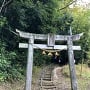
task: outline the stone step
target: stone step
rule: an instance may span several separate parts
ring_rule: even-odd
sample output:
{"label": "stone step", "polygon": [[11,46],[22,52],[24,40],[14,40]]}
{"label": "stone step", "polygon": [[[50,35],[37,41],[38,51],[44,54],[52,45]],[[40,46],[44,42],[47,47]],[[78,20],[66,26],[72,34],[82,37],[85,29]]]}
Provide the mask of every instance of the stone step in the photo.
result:
{"label": "stone step", "polygon": [[43,78],[43,80],[51,81],[51,78]]}
{"label": "stone step", "polygon": [[51,78],[51,76],[45,76],[42,78]]}
{"label": "stone step", "polygon": [[51,73],[45,73],[45,75],[51,75]]}
{"label": "stone step", "polygon": [[50,81],[42,80],[42,86],[54,86],[53,81]]}
{"label": "stone step", "polygon": [[55,86],[43,86],[40,88],[47,89],[53,89],[57,87]]}

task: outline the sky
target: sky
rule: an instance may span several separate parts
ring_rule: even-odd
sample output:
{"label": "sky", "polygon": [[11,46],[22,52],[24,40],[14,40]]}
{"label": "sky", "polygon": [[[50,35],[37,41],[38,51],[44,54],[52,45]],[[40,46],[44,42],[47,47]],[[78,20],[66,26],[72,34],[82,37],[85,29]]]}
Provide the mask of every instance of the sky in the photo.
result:
{"label": "sky", "polygon": [[[90,3],[90,0],[77,0],[76,4],[79,6],[83,7],[87,7],[88,3]],[[69,7],[72,8],[73,8],[73,4]]]}
{"label": "sky", "polygon": [[89,1],[90,3],[90,0],[81,0],[88,3]]}
{"label": "sky", "polygon": [[90,0],[77,0],[77,2],[82,2],[80,3],[86,4],[90,3]]}

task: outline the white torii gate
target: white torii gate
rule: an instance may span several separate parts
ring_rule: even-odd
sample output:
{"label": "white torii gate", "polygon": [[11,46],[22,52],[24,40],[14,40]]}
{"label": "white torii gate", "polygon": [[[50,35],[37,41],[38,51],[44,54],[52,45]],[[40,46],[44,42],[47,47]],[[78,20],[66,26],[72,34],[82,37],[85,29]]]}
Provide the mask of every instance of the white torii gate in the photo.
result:
{"label": "white torii gate", "polygon": [[[19,47],[22,48],[28,48],[28,52],[27,65],[26,79],[26,83],[25,90],[31,90],[32,75],[33,61],[33,48],[49,49],[52,49],[59,50],[57,49],[62,50],[68,50],[69,64],[70,71],[71,81],[71,89],[73,90],[77,90],[77,84],[76,75],[74,63],[74,57],[73,50],[81,50],[81,47],[79,46],[73,46],[72,40],[73,41],[75,41],[80,39],[80,38],[83,34],[84,33],[73,35],[62,35],[46,34],[35,34],[23,32],[16,29],[16,32],[19,33],[20,37],[27,39],[28,39],[28,44],[26,43],[19,43]],[[34,40],[40,40],[44,41],[47,40],[47,44],[34,44]],[[67,41],[67,45],[55,45],[55,41]]]}

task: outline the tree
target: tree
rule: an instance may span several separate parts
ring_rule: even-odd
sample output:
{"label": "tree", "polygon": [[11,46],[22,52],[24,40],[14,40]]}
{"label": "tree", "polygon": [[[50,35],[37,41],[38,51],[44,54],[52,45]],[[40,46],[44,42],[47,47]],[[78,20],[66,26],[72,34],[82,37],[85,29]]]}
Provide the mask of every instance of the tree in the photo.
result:
{"label": "tree", "polygon": [[74,44],[78,45],[76,44],[80,43],[81,47],[82,47],[82,51],[78,54],[76,52],[77,57],[80,59],[86,59],[87,61],[87,52],[89,52],[90,42],[89,43],[89,38],[90,34],[89,36],[90,29],[89,25],[90,25],[89,17],[90,15],[90,11],[87,9],[83,9],[79,7],[75,7],[71,9],[72,14],[73,18],[72,26],[73,30],[73,34],[75,34],[79,33],[84,32],[84,34],[81,40],[80,41]]}
{"label": "tree", "polygon": [[[89,45],[86,44],[85,41],[88,40],[87,42],[89,42],[89,37],[87,40],[86,36],[88,35],[86,30],[90,29],[89,28],[89,23],[87,24],[88,19],[87,16],[89,16],[90,13],[85,11],[84,14],[79,13],[81,12],[74,11],[77,9],[73,8],[72,10],[68,7],[72,2],[72,0],[60,1],[62,0],[14,0],[13,2],[8,5],[8,7],[4,7],[2,10],[2,16],[0,20],[0,38],[2,38],[3,42],[4,44],[5,42],[5,46],[3,46],[4,50],[9,54],[10,59],[8,59],[7,55],[3,56],[6,58],[5,60],[7,64],[9,60],[10,61],[9,63],[10,69],[9,67],[10,71],[9,70],[8,75],[9,73],[14,74],[12,73],[17,73],[17,77],[18,76],[21,74],[19,73],[24,74],[26,63],[26,56],[27,50],[23,50],[18,49],[18,45],[19,41],[26,42],[28,42],[27,41],[20,38],[19,37],[15,32],[15,30],[16,28],[21,30],[22,31],[33,33],[42,33],[46,34],[47,33],[51,33],[67,35],[71,24],[73,30],[73,34],[75,34],[79,33],[83,31],[85,32],[85,34],[83,38],[80,42],[82,46],[82,48],[84,44],[86,45],[85,48],[83,48],[83,50],[88,51],[87,46],[89,49]],[[34,61],[34,65],[40,65],[43,63],[49,63],[49,61],[46,62],[45,60],[50,57],[47,56],[38,58],[40,57],[37,56],[41,55],[41,50],[36,50],[34,54],[35,54]],[[66,42],[59,42],[62,44],[66,44]],[[3,1],[3,0],[1,2],[1,6]],[[77,53],[75,54],[78,56],[79,56]],[[7,0],[6,0],[7,2],[9,1]],[[76,14],[77,12],[78,14],[78,15]],[[76,44],[79,42],[75,43]],[[13,76],[16,78],[14,75]],[[72,11],[72,15],[71,13]],[[10,55],[9,53],[10,51]]]}

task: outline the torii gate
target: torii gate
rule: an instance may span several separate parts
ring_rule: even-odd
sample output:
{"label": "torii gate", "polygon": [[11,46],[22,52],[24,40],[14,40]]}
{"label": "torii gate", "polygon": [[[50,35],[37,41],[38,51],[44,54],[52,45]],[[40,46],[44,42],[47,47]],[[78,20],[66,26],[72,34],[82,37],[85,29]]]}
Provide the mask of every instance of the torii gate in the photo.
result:
{"label": "torii gate", "polygon": [[[68,50],[69,66],[70,71],[71,83],[71,89],[73,90],[77,90],[77,84],[76,75],[74,61],[74,57],[73,50],[81,50],[81,47],[79,46],[73,46],[73,42],[71,41],[75,41],[80,39],[80,38],[83,34],[84,33],[73,35],[62,35],[46,34],[36,34],[28,33],[21,31],[20,31],[16,29],[16,32],[18,32],[20,36],[21,37],[27,39],[28,39],[28,44],[26,43],[19,43],[19,47],[22,48],[28,48],[28,52],[27,65],[26,79],[26,83],[25,90],[31,90],[32,75],[33,61],[33,48],[49,49],[52,49],[59,50],[57,49],[62,50]],[[47,40],[47,44],[34,44],[34,40],[43,40],[43,41]],[[67,45],[55,45],[56,40],[57,41],[67,41]]]}

